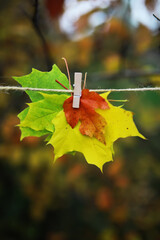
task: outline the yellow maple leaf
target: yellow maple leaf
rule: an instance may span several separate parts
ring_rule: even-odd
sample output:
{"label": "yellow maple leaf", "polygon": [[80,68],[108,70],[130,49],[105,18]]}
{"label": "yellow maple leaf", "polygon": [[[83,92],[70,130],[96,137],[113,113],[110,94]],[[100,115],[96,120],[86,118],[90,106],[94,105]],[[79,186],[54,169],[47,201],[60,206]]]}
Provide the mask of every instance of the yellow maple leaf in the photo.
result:
{"label": "yellow maple leaf", "polygon": [[[107,123],[105,130],[105,138],[107,145],[112,146],[115,141],[120,138],[124,138],[132,136],[132,137],[137,136],[142,138],[145,139],[145,137],[140,133],[139,132],[133,120],[133,112],[123,109],[122,106],[117,107],[112,105],[112,104],[107,101],[110,108],[109,110],[104,110],[98,109],[97,112],[102,115],[105,119]],[[105,99],[107,98],[110,92],[107,92],[100,95]]]}
{"label": "yellow maple leaf", "polygon": [[102,171],[102,167],[105,162],[112,161],[112,149],[106,146],[95,138],[91,138],[87,136],[81,134],[79,130],[80,122],[76,125],[76,127],[72,129],[70,125],[67,123],[64,112],[62,110],[56,117],[53,121],[53,123],[55,127],[55,131],[52,137],[49,142],[51,144],[54,146],[54,150],[55,158],[56,159],[60,157],[66,153],[75,151],[82,152],[86,159],[88,163],[97,165]]}
{"label": "yellow maple leaf", "polygon": [[[53,119],[53,123],[55,127],[55,131],[50,139],[49,143],[53,145],[54,147],[55,160],[60,157],[66,153],[76,151],[83,153],[84,156],[89,164],[94,164],[102,170],[102,168],[105,162],[113,161],[112,155],[113,153],[113,143],[119,138],[123,138],[131,136],[138,136],[145,139],[142,134],[140,134],[135,125],[133,119],[133,113],[125,110],[121,107],[116,107],[109,103],[110,109],[103,110],[99,109],[95,110],[104,117],[107,123],[105,130],[105,135],[106,145],[99,141],[94,137],[92,138],[88,136],[82,135],[79,130],[80,122],[72,129],[70,125],[67,123],[65,115],[63,111],[59,112],[59,114]],[[106,99],[109,93],[110,92],[106,93],[100,95]]]}

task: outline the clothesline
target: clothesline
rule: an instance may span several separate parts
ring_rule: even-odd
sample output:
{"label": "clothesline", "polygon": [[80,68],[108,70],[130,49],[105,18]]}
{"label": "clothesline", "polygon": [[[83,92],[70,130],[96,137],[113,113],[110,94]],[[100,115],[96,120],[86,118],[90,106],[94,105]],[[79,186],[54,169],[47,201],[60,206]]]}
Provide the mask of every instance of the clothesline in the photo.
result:
{"label": "clothesline", "polygon": [[[67,93],[73,93],[73,90],[54,89],[38,88],[23,87],[9,86],[0,86],[0,91],[35,91],[50,92]],[[117,89],[113,88],[105,89],[90,89],[90,92],[105,92],[109,91],[116,92],[137,92],[154,91],[160,91],[160,87],[145,87],[141,88],[127,88]]]}

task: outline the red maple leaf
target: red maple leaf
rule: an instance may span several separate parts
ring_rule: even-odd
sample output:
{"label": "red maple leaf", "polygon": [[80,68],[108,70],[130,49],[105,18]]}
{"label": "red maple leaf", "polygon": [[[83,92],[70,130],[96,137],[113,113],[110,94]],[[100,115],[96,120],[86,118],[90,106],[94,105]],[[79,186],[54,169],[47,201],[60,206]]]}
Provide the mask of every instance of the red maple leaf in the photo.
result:
{"label": "red maple leaf", "polygon": [[63,106],[67,122],[73,128],[76,126],[80,119],[81,123],[81,124],[79,129],[82,134],[91,137],[95,137],[100,141],[105,144],[106,144],[104,134],[104,129],[106,124],[107,124],[105,119],[99,114],[94,110],[97,109],[109,109],[108,103],[100,95],[95,92],[91,92],[90,93],[88,89],[83,89],[82,91],[82,95],[80,99],[80,108],[76,109],[72,107],[73,100],[73,96],[65,100]]}

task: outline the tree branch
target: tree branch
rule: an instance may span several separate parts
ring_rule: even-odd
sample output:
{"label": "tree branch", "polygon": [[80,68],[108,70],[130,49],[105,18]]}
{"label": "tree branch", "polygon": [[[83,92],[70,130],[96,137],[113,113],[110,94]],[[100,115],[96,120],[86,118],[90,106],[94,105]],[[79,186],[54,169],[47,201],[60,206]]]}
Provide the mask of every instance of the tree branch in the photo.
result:
{"label": "tree branch", "polygon": [[154,13],[153,15],[159,22],[160,20]]}
{"label": "tree branch", "polygon": [[31,22],[35,31],[37,34],[41,42],[45,58],[46,66],[47,66],[47,70],[50,71],[52,68],[52,62],[53,62],[51,58],[49,50],[48,45],[44,36],[40,28],[38,18],[39,2],[39,0],[34,0],[34,5],[33,3],[34,9],[33,16],[30,16],[24,9],[23,12],[25,15]]}

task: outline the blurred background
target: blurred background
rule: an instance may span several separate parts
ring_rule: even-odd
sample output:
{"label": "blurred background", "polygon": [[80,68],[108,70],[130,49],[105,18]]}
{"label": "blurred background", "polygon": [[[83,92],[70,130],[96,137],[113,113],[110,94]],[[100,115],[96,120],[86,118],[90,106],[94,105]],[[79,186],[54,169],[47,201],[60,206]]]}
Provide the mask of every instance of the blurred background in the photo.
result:
{"label": "blurred background", "polygon": [[[160,124],[160,96],[159,92],[110,93],[110,99],[129,99],[124,108],[135,112],[134,119],[141,133],[148,139],[147,141],[137,138],[120,139],[114,144],[115,153],[113,162],[104,164],[104,174],[96,167],[88,164],[82,154],[78,153],[74,156],[66,155],[59,159],[53,164],[54,155],[52,146],[46,146],[42,138],[29,137],[20,142],[20,131],[15,125],[19,123],[17,114],[25,108],[25,103],[30,101],[25,93],[17,92],[0,92],[0,239],[5,240],[105,240],[160,240]],[[30,73],[33,67],[42,71],[49,71],[54,63],[58,65],[62,71],[66,73],[65,64],[61,58],[65,57],[68,62],[72,79],[74,71],[88,72],[87,83],[87,88],[118,88],[156,86],[160,86],[160,23],[152,14],[160,18],[160,0],[91,0],[87,1],[79,0],[0,0],[0,85],[13,85],[18,84],[10,77],[24,75]]]}

